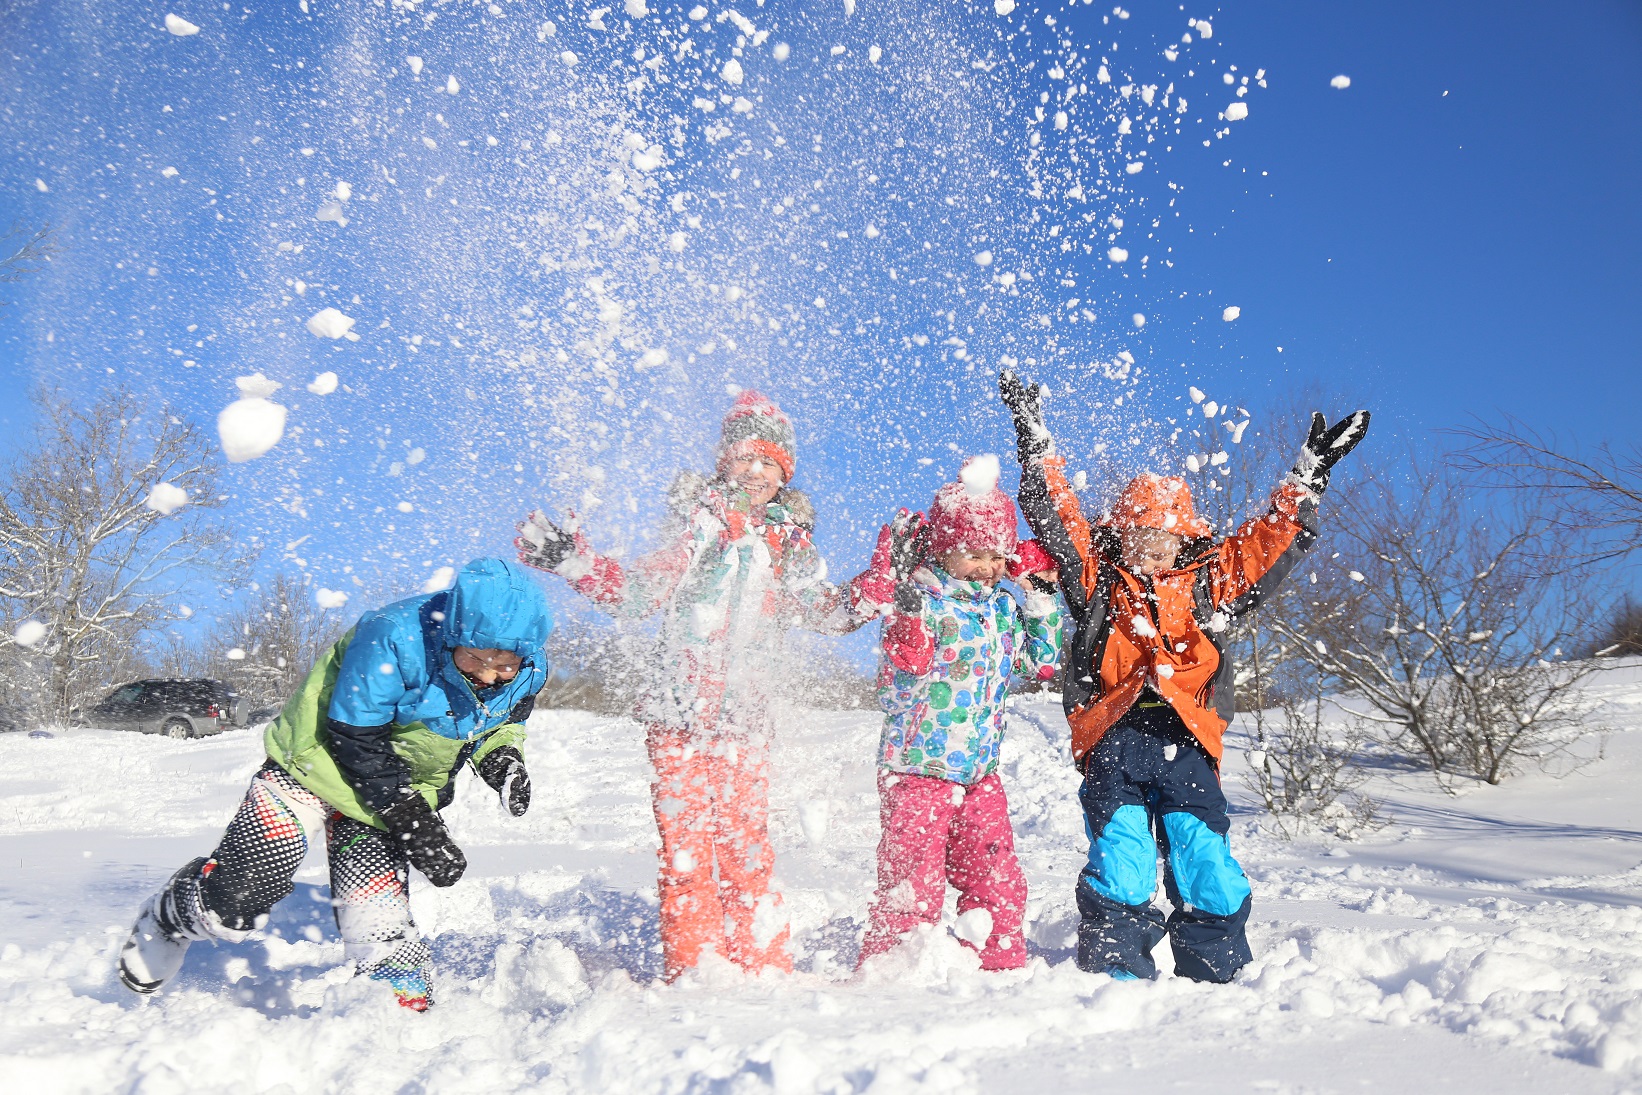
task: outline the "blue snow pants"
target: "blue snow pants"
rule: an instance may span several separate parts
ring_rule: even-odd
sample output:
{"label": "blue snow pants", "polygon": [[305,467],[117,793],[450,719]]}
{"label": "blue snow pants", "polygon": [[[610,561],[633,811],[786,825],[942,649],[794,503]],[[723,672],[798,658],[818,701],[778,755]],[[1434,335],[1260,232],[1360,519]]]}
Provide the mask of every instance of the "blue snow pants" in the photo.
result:
{"label": "blue snow pants", "polygon": [[[1210,758],[1168,704],[1141,702],[1120,718],[1088,754],[1080,795],[1091,845],[1087,864],[1080,873],[1076,896],[1081,917],[1077,959],[1080,969],[1123,977],[1155,979],[1158,970],[1150,952],[1167,931],[1175,959],[1175,974],[1200,981],[1224,983],[1253,958],[1245,936],[1252,890],[1229,850],[1226,801]],[[1151,903],[1157,885],[1159,853],[1164,861],[1165,892],[1174,910],[1166,919]]]}

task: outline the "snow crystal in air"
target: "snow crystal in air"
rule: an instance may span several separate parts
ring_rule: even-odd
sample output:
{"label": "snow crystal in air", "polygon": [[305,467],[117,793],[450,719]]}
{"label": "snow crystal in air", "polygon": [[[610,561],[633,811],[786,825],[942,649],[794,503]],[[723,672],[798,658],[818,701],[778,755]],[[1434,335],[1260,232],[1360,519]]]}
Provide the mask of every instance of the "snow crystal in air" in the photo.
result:
{"label": "snow crystal in air", "polygon": [[195,35],[200,31],[200,27],[172,13],[167,13],[164,20],[165,29],[173,35],[178,37]]}
{"label": "snow crystal in air", "polygon": [[869,222],[865,228],[863,234],[870,239],[877,238],[881,233],[875,224]]}
{"label": "snow crystal in air", "polygon": [[309,392],[321,396],[333,393],[338,388],[338,378],[336,373],[332,371],[326,371],[317,375],[306,387]]}
{"label": "snow crystal in air", "polygon": [[640,19],[651,13],[647,6],[646,0],[624,0],[624,11],[627,16],[634,19]]}
{"label": "snow crystal in air", "polygon": [[31,619],[25,621],[18,625],[13,633],[13,641],[19,646],[30,649],[40,643],[47,633],[47,626],[40,621]]}
{"label": "snow crystal in air", "polygon": [[772,50],[772,56],[777,61],[786,61],[790,56],[790,45],[784,42],[776,44]]}
{"label": "snow crystal in air", "polygon": [[228,650],[225,655],[226,659],[232,661],[241,661],[245,659],[246,653],[244,649],[239,647],[235,647]]}
{"label": "snow crystal in air", "polygon": [[424,66],[424,61],[420,56],[412,55],[405,58],[414,75],[419,76]]}
{"label": "snow crystal in air", "polygon": [[282,385],[268,379],[260,373],[235,379],[241,397],[219,412],[217,423],[219,438],[225,455],[230,462],[239,463],[260,457],[275,446],[282,437],[287,413],[286,408],[267,399]]}
{"label": "snow crystal in air", "polygon": [[990,265],[993,261],[993,253],[989,250],[983,250],[973,254],[973,259],[976,264],[985,267]]}
{"label": "snow crystal in air", "polygon": [[754,103],[745,97],[737,96],[732,104],[732,112],[740,114],[750,114],[754,108]]}
{"label": "snow crystal in air", "polygon": [[315,314],[306,323],[307,330],[315,336],[333,339],[341,338],[350,334],[355,321],[334,307],[326,307]]}
{"label": "snow crystal in air", "polygon": [[450,95],[454,96],[460,94],[460,83],[454,75],[450,75],[445,86],[445,91]]}
{"label": "snow crystal in air", "polygon": [[665,364],[669,358],[666,350],[658,348],[652,348],[644,352],[640,359],[640,368],[655,368]]}
{"label": "snow crystal in air", "polygon": [[159,482],[152,487],[145,501],[146,508],[163,515],[169,515],[187,503],[188,497],[186,490],[167,482]]}
{"label": "snow crystal in air", "polygon": [[648,172],[652,171],[663,165],[665,158],[663,149],[658,145],[652,144],[647,148],[633,151],[632,158],[632,165],[639,171]]}
{"label": "snow crystal in air", "polygon": [[869,61],[874,64],[878,63],[882,56],[882,51],[881,47],[874,45],[868,48]]}
{"label": "snow crystal in air", "polygon": [[1223,321],[1228,322],[1234,321],[1240,317],[1241,311],[1239,306],[1228,306],[1223,310],[1222,317]]}
{"label": "snow crystal in air", "polygon": [[1194,386],[1190,386],[1188,390],[1190,396],[1194,403],[1202,403],[1206,394]]}
{"label": "snow crystal in air", "polygon": [[1125,169],[1126,173],[1130,175],[1138,174],[1143,170],[1144,166],[1143,161],[1132,161],[1126,164]]}
{"label": "snow crystal in air", "polygon": [[1000,459],[994,454],[983,454],[971,457],[965,462],[960,472],[960,478],[967,493],[973,496],[985,495],[995,489],[1000,475]]}
{"label": "snow crystal in air", "polygon": [[166,178],[174,178],[178,173],[177,168],[170,166],[168,166],[161,171],[162,176]]}
{"label": "snow crystal in air", "polygon": [[682,231],[674,231],[669,237],[668,243],[671,250],[678,253],[682,253],[685,249],[687,242],[687,235]]}
{"label": "snow crystal in air", "polygon": [[406,513],[414,512],[414,505],[408,501],[401,501],[395,506],[399,512]]}
{"label": "snow crystal in air", "polygon": [[726,62],[721,70],[721,76],[728,84],[739,85],[743,82],[744,74],[741,64],[736,59],[732,58]]}
{"label": "snow crystal in air", "polygon": [[1189,21],[1189,25],[1193,27],[1197,32],[1199,37],[1203,39],[1210,39],[1213,35],[1213,29],[1211,23],[1207,20],[1200,20],[1194,19]]}
{"label": "snow crystal in air", "polygon": [[1228,121],[1235,121],[1245,119],[1248,115],[1248,107],[1246,103],[1239,101],[1230,104],[1226,107],[1223,113],[1224,118]]}
{"label": "snow crystal in air", "polygon": [[43,193],[49,191],[48,185],[40,178],[36,178],[35,185],[38,191]]}
{"label": "snow crystal in air", "polygon": [[319,608],[326,609],[341,608],[349,598],[347,592],[332,590],[321,586],[316,592],[315,599]]}
{"label": "snow crystal in air", "polygon": [[1108,251],[1107,256],[1112,263],[1122,263],[1127,261],[1129,254],[1127,250],[1121,247],[1113,246]]}
{"label": "snow crystal in air", "polygon": [[561,63],[568,67],[572,67],[578,64],[579,59],[573,51],[565,50],[558,56]]}
{"label": "snow crystal in air", "polygon": [[1334,76],[1330,81],[1330,87],[1337,89],[1345,89],[1350,87],[1351,83],[1351,78],[1346,75],[1342,74]]}
{"label": "snow crystal in air", "polygon": [[994,0],[994,9],[999,16],[1007,16],[1015,10],[1016,5],[1015,0]]}
{"label": "snow crystal in air", "polygon": [[1359,571],[1353,570],[1349,572],[1349,579],[1354,582],[1361,582],[1365,581],[1365,575]]}
{"label": "snow crystal in air", "polygon": [[412,465],[416,465],[422,462],[426,457],[425,450],[420,447],[415,447],[409,453],[406,458],[406,463]]}
{"label": "snow crystal in air", "polygon": [[1142,313],[1133,313],[1132,319],[1133,325],[1138,329],[1143,328],[1147,321],[1146,316]]}

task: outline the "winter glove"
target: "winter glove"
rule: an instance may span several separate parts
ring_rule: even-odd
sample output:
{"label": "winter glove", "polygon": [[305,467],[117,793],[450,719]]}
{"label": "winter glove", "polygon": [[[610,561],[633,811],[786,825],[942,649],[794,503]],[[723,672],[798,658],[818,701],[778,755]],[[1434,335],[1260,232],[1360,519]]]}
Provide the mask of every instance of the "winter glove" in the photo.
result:
{"label": "winter glove", "polygon": [[1053,439],[1044,422],[1042,403],[1047,389],[1035,384],[1027,385],[1013,373],[1005,370],[999,377],[999,392],[1004,403],[1011,413],[1017,437],[1019,459],[1023,467],[1032,461],[1054,454]]}
{"label": "winter glove", "polygon": [[1331,470],[1364,436],[1370,420],[1370,411],[1359,410],[1330,427],[1321,412],[1314,412],[1308,437],[1292,469],[1291,477],[1294,482],[1315,494],[1321,494],[1327,489]]}
{"label": "winter glove", "polygon": [[467,863],[464,855],[451,839],[448,832],[423,795],[411,790],[391,806],[381,811],[380,816],[389,833],[389,837],[402,843],[409,861],[436,887],[444,888],[453,885],[465,871]]}
{"label": "winter glove", "polygon": [[531,798],[531,785],[522,754],[513,746],[502,746],[485,755],[476,765],[479,776],[495,791],[511,815],[515,817],[523,816],[527,812]]}
{"label": "winter glove", "polygon": [[786,508],[793,522],[805,530],[813,533],[816,519],[816,513],[813,503],[807,494],[800,490],[783,487],[776,495],[775,502]]}
{"label": "winter glove", "polygon": [[882,527],[866,573],[858,580],[857,590],[862,599],[877,605],[893,603],[900,612],[917,612],[921,603],[916,590],[910,583],[910,575],[921,565],[928,538],[928,530],[923,513],[909,511],[903,508],[899,510],[893,521]]}
{"label": "winter glove", "polygon": [[559,527],[538,510],[533,510],[517,527],[519,535],[514,542],[520,562],[537,569],[554,571],[575,549],[575,535]]}
{"label": "winter glove", "polygon": [[1022,541],[1018,544],[1016,553],[1009,562],[1007,568],[1008,576],[1029,589],[1053,595],[1057,587],[1058,570],[1055,561],[1043,549],[1038,541],[1034,539]]}

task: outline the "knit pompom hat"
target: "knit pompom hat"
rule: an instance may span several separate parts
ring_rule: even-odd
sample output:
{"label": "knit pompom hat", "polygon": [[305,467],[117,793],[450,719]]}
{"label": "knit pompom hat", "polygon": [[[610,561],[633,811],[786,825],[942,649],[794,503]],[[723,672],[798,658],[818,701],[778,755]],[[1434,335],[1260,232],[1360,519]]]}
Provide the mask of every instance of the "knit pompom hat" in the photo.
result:
{"label": "knit pompom hat", "polygon": [[791,481],[796,465],[796,435],[791,421],[777,405],[757,391],[747,390],[739,394],[723,422],[721,442],[717,454],[717,465],[721,470],[730,461],[748,455],[758,455],[771,460],[781,469],[785,481]]}
{"label": "knit pompom hat", "polygon": [[1098,523],[1117,532],[1139,528],[1161,530],[1185,538],[1198,538],[1213,535],[1210,525],[1196,514],[1189,486],[1183,478],[1146,473],[1132,479]]}
{"label": "knit pompom hat", "polygon": [[930,553],[937,558],[953,550],[995,551],[1007,556],[1014,554],[1017,543],[1017,517],[1015,505],[997,486],[1000,470],[998,457],[988,454],[969,458],[964,464],[958,481],[944,486],[937,492],[929,512],[931,534]]}

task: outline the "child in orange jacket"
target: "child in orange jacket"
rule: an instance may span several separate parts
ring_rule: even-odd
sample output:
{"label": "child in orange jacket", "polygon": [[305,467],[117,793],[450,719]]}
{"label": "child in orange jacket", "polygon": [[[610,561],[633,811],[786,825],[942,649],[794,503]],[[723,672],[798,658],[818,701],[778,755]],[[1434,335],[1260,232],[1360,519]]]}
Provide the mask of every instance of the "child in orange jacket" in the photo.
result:
{"label": "child in orange jacket", "polygon": [[[1331,427],[1318,413],[1291,474],[1277,487],[1268,510],[1220,542],[1196,512],[1185,480],[1146,473],[1130,482],[1109,510],[1091,525],[1081,511],[1042,417],[1042,391],[1005,372],[999,390],[1015,421],[1022,469],[1020,507],[1043,547],[1058,563],[1061,585],[1076,628],[1066,655],[1064,706],[1072,732],[1072,755],[1085,775],[1080,794],[1092,847],[1078,884],[1080,968],[1126,978],[1157,976],[1151,950],[1168,932],[1178,974],[1202,981],[1227,982],[1252,958],[1245,932],[1252,891],[1229,850],[1226,802],[1219,785],[1222,736],[1232,712],[1233,689],[1220,639],[1233,619],[1257,605],[1287,576],[1317,538],[1317,504],[1334,465],[1361,440],[1370,419],[1361,410]],[[1152,905],[1159,851],[1165,860],[1165,890],[1175,911],[1166,920]]]}

